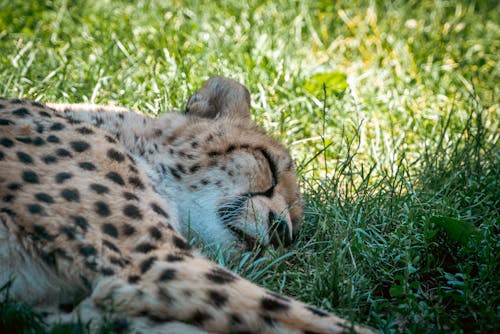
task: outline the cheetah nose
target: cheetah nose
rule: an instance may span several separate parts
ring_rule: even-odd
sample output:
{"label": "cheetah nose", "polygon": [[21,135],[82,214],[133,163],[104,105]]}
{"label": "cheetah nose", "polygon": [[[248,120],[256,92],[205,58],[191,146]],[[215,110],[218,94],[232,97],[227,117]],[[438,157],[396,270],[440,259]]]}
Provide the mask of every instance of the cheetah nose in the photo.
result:
{"label": "cheetah nose", "polygon": [[273,246],[278,247],[280,244],[285,246],[289,246],[292,241],[291,235],[288,223],[286,219],[282,217],[271,211],[270,210],[268,219],[269,219],[268,223],[270,227],[270,241]]}

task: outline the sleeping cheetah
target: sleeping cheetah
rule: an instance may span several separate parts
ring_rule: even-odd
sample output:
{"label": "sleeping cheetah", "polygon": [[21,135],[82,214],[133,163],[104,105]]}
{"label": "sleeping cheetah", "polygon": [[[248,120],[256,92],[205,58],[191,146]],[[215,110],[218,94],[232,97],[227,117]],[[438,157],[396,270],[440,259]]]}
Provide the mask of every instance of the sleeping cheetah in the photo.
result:
{"label": "sleeping cheetah", "polygon": [[236,332],[267,333],[338,333],[347,331],[370,332],[347,321],[291,299],[262,289],[198,255],[183,236],[191,229],[204,241],[249,248],[256,244],[289,243],[300,223],[302,207],[292,162],[286,150],[250,123],[248,91],[243,86],[224,78],[210,79],[189,101],[186,114],[168,113],[155,119],[125,109],[82,105],[47,105],[18,99],[0,99],[0,285],[14,278],[10,291],[12,298],[43,309],[74,303],[80,295],[84,297],[74,311],[66,315],[52,315],[51,320],[92,319],[92,330],[97,331],[100,319],[111,311],[114,318],[123,319],[131,332],[175,333]]}

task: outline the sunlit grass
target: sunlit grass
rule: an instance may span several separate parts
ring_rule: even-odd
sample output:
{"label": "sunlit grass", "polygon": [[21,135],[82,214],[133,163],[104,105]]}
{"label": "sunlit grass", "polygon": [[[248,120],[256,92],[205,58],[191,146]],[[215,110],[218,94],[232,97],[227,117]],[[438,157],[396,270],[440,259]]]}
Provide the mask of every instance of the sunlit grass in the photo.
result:
{"label": "sunlit grass", "polygon": [[[500,83],[498,5],[493,1],[260,1],[249,4],[241,1],[56,1],[0,1],[0,95],[19,96],[45,101],[108,103],[135,107],[149,114],[183,108],[188,98],[210,75],[224,75],[240,81],[251,90],[254,118],[271,134],[288,144],[297,164],[307,205],[304,227],[296,243],[289,250],[271,250],[264,260],[247,253],[233,261],[224,253],[213,257],[255,282],[388,332],[402,330],[409,332],[495,332],[500,326],[498,211],[500,194],[499,107]],[[454,240],[449,231],[430,222],[449,217],[471,225],[481,238],[471,237],[470,243]]]}

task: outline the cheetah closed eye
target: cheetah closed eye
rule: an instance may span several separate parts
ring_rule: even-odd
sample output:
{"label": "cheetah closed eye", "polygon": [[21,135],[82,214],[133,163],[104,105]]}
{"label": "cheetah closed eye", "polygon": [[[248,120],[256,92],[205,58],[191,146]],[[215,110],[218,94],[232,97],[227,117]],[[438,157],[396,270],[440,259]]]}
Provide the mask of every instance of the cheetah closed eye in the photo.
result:
{"label": "cheetah closed eye", "polygon": [[300,224],[302,208],[292,161],[285,148],[267,136],[250,121],[248,92],[246,88],[228,79],[217,77],[208,81],[190,100],[185,114],[169,113],[153,118],[122,108],[82,105],[45,105],[30,101],[0,99],[0,285],[15,277],[10,290],[10,297],[40,308],[52,308],[73,302],[78,295],[87,297],[68,315],[53,315],[51,319],[66,320],[78,315],[84,321],[92,319],[93,330],[97,330],[100,318],[111,310],[116,318],[125,317],[131,331],[171,333],[206,332],[302,333],[306,332],[333,333],[348,331],[369,332],[344,320],[283,296],[274,294],[256,286],[193,252],[183,236],[192,230],[207,243],[221,243],[226,246],[249,248],[256,244],[289,243]]}

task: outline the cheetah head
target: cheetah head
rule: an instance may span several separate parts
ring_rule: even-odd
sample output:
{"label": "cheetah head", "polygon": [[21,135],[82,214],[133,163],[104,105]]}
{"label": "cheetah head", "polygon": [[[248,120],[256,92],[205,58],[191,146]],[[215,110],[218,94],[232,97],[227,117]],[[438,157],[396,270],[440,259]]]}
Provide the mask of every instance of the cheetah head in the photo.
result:
{"label": "cheetah head", "polygon": [[[296,234],[301,223],[303,208],[293,162],[286,148],[267,135],[250,120],[250,94],[244,86],[230,79],[215,77],[207,81],[200,90],[189,99],[182,121],[176,120],[175,130],[164,136],[163,140],[168,152],[154,163],[156,169],[162,176],[159,187],[177,206],[185,235],[195,234],[209,244],[213,243],[250,249],[257,245],[279,244],[288,245]],[[166,113],[164,122],[172,122]]]}

